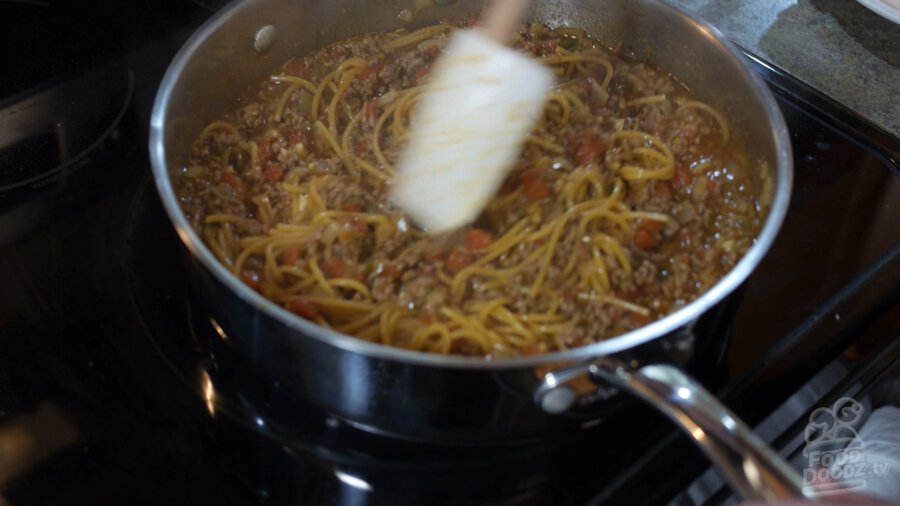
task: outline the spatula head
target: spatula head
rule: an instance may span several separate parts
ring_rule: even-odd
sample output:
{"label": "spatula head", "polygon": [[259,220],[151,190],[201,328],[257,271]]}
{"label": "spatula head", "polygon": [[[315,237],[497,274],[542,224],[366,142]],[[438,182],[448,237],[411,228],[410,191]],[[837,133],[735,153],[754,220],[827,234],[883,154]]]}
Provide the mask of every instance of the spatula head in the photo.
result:
{"label": "spatula head", "polygon": [[393,201],[424,228],[435,233],[451,230],[471,222],[479,215],[519,156],[528,133],[533,127],[542,111],[555,76],[549,69],[515,50],[495,42],[477,29],[454,32],[434,71],[432,80],[418,105],[408,144],[399,161],[393,189]]}

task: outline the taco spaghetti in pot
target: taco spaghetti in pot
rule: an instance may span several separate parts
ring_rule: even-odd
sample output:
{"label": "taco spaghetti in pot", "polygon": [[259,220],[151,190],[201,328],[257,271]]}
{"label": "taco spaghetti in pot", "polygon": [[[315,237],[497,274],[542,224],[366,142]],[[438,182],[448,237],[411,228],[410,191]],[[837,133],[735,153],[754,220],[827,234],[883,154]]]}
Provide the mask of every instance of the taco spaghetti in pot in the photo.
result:
{"label": "taco spaghetti in pot", "polygon": [[436,238],[415,227],[389,201],[388,184],[432,63],[457,23],[436,25],[413,31],[370,34],[343,41],[290,61],[219,119],[209,124],[194,142],[189,164],[172,175],[179,202],[190,222],[220,261],[252,288],[301,317],[361,339],[419,351],[500,357],[560,351],[620,335],[680,309],[725,276],[754,242],[764,223],[772,190],[764,168],[753,163],[732,137],[726,116],[694,97],[670,76],[624,56],[621,48],[607,48],[578,29],[529,24],[521,29],[514,46],[537,57],[556,72],[558,80],[546,104],[543,119],[528,138],[524,152],[499,192],[473,226]]}

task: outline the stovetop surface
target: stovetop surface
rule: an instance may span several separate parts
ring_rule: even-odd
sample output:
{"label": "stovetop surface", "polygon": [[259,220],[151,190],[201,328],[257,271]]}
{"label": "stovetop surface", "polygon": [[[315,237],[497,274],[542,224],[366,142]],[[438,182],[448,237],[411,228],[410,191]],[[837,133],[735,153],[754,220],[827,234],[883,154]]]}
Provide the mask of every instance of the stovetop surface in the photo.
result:
{"label": "stovetop surface", "polygon": [[[203,345],[211,329],[181,276],[183,252],[157,198],[151,178],[146,146],[149,113],[159,79],[180,45],[223,2],[144,2],[138,5],[100,1],[79,5],[39,2],[0,2],[0,48],[16,48],[30,60],[4,59],[0,93],[0,307],[0,504],[114,504],[207,503],[242,504],[297,503],[395,504],[399,502],[504,504],[661,503],[671,498],[706,467],[704,459],[662,417],[641,407],[583,433],[506,449],[436,448],[395,441],[360,432],[310,405],[290,431],[271,424],[252,385],[224,355],[211,356]],[[769,81],[788,122],[795,152],[796,178],[789,216],[769,255],[746,284],[732,325],[728,350],[706,383],[751,425],[759,422],[826,365],[840,359],[860,371],[895,362],[900,282],[900,178],[896,168],[900,142],[759,61],[753,65]],[[226,394],[211,402],[204,393],[213,385]]]}

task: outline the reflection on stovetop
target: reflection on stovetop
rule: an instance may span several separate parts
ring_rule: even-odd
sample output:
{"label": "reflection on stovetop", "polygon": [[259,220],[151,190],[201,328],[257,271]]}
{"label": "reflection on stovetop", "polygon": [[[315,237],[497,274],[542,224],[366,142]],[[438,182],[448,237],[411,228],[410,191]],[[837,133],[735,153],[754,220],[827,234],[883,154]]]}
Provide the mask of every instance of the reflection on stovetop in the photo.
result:
{"label": "reflection on stovetop", "polygon": [[[311,503],[580,504],[664,503],[684,490],[708,465],[697,450],[656,413],[641,406],[584,431],[518,446],[449,448],[398,441],[359,429],[258,381],[237,357],[216,346],[216,332],[182,280],[182,249],[155,196],[145,149],[149,110],[161,72],[184,39],[220,2],[174,2],[167,11],[154,4],[88,3],[81,12],[99,32],[83,44],[123,43],[122,51],[102,52],[88,66],[46,84],[37,72],[34,86],[21,86],[0,100],[0,132],[5,131],[6,112],[31,100],[57,107],[57,94],[112,93],[111,109],[97,109],[84,116],[61,109],[65,124],[35,123],[36,146],[55,146],[30,167],[58,167],[106,136],[87,156],[77,177],[48,178],[44,186],[0,194],[0,300],[0,504],[123,504],[198,503],[251,504]],[[887,140],[785,77],[760,66],[778,94],[792,133],[797,169],[793,200],[787,221],[769,256],[747,283],[733,326],[726,362],[704,379],[737,413],[753,424],[760,423],[821,370],[840,360],[849,376],[876,375],[896,360],[897,301],[900,296],[900,229],[893,224],[900,201],[900,178],[896,172],[897,138]],[[14,174],[3,160],[20,160],[31,144],[0,139],[0,178]],[[46,2],[46,7],[15,5],[16,9],[52,8],[67,14],[65,3]],[[95,71],[114,76],[101,86],[92,85]],[[788,420],[772,441],[795,429]],[[70,121],[91,123],[71,134]],[[140,19],[112,29],[112,20]]]}
{"label": "reflection on stovetop", "polygon": [[113,25],[79,10],[56,8],[42,2],[0,2],[0,48],[23,57],[3,59],[0,86],[0,236],[0,244],[8,243],[14,238],[47,222],[57,208],[68,208],[75,199],[90,198],[98,179],[116,177],[115,165],[128,148],[122,137],[135,136],[134,118],[126,115],[132,99],[134,74],[127,68],[118,48],[122,46],[123,34]]}

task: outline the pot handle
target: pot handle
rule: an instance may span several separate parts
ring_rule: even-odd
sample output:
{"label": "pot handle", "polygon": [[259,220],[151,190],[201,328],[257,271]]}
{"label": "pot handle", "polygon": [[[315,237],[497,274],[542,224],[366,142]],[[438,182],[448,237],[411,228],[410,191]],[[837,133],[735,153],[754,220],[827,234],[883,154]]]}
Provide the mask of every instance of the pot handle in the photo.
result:
{"label": "pot handle", "polygon": [[802,482],[799,475],[783,461],[739,419],[720,403],[717,399],[698,383],[673,366],[660,364],[648,365],[631,370],[621,365],[610,365],[592,368],[591,372],[628,390],[651,404],[670,418],[687,433],[721,471],[730,485],[746,499],[771,502],[777,499],[804,497]]}

